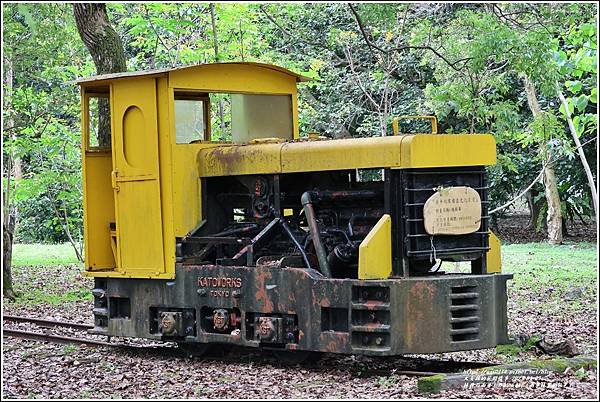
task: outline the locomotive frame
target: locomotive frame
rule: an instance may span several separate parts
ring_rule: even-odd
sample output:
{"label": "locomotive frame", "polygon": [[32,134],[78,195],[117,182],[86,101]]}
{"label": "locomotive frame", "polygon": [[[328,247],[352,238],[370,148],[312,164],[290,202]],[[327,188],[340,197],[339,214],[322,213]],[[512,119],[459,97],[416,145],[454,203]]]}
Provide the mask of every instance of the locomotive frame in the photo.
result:
{"label": "locomotive frame", "polygon": [[[492,135],[419,134],[332,140],[313,135],[300,139],[297,110],[297,83],[307,79],[280,67],[256,63],[216,63],[182,68],[97,76],[81,81],[85,259],[85,274],[94,278],[94,334],[174,341],[204,349],[216,343],[270,349],[283,353],[302,351],[382,355],[440,352],[487,348],[507,341],[506,282],[512,276],[501,272],[500,243],[488,228],[486,166],[496,163],[495,145]],[[455,187],[475,190],[482,209],[477,230],[458,234],[432,234],[425,232],[423,206],[439,189]],[[231,140],[214,140],[210,119],[211,104],[216,105],[215,93],[231,93]],[[93,146],[94,104],[103,98],[110,110],[111,147]],[[439,268],[443,261],[469,262],[469,272],[447,273]],[[370,173],[381,176],[374,180],[363,180]],[[178,137],[185,131],[185,144]]]}

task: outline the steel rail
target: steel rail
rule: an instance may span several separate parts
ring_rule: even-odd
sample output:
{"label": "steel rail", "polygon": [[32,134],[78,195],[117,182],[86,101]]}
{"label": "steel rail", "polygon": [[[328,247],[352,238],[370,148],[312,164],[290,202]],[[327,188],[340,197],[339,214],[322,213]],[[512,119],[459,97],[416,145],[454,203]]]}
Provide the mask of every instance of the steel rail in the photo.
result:
{"label": "steel rail", "polygon": [[92,346],[116,346],[115,344],[94,340],[63,336],[46,333],[19,330],[7,329],[2,330],[4,336],[38,341],[42,341],[63,344],[74,344]]}
{"label": "steel rail", "polygon": [[15,322],[28,323],[32,323],[37,325],[41,327],[60,327],[77,329],[82,330],[86,330],[94,328],[92,325],[80,323],[61,321],[46,319],[39,318],[18,316],[8,315],[3,315],[3,320]]}

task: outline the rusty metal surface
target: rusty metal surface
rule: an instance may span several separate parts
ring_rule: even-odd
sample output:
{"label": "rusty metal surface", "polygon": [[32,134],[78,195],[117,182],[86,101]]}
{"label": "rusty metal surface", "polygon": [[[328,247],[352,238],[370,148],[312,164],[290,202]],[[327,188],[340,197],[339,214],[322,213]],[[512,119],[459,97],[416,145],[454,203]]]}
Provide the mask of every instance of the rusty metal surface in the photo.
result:
{"label": "rusty metal surface", "polygon": [[[511,275],[450,275],[376,281],[326,279],[316,270],[293,268],[279,268],[275,265],[250,267],[242,266],[192,265],[178,264],[176,281],[164,281],[132,279],[124,280],[108,279],[106,293],[109,304],[114,296],[130,298],[132,309],[130,318],[108,319],[108,335],[207,343],[225,343],[247,347],[374,355],[396,355],[410,353],[433,353],[493,347],[506,340],[506,281]],[[165,311],[196,311],[196,336],[174,337],[150,332],[152,306]],[[214,330],[214,320],[203,323],[200,317],[221,317],[214,312],[220,309],[238,314],[241,320],[223,330]],[[254,326],[262,321],[269,328],[282,332],[276,344],[255,335],[264,328]],[[456,311],[475,312],[463,317],[454,317]],[[475,304],[475,310],[465,310],[466,302]],[[285,328],[282,322],[291,318],[296,320]],[[291,332],[294,339],[284,338]]]}

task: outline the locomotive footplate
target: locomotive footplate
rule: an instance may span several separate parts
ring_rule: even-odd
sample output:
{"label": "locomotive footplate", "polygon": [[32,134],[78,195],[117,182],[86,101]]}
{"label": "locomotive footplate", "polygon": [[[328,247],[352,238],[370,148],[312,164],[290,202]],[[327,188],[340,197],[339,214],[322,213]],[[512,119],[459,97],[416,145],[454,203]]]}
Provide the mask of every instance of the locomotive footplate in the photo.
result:
{"label": "locomotive footplate", "polygon": [[[177,264],[175,280],[119,279],[106,278],[95,287],[103,286],[108,303],[107,318],[97,324],[95,330],[108,335],[206,343],[228,343],[242,346],[371,355],[396,355],[410,353],[433,353],[488,348],[507,341],[506,282],[512,274],[451,274],[380,280],[327,279],[316,270],[296,268],[275,268],[271,265],[255,267]],[[128,299],[129,310],[127,317],[111,307],[111,303],[121,303]]]}

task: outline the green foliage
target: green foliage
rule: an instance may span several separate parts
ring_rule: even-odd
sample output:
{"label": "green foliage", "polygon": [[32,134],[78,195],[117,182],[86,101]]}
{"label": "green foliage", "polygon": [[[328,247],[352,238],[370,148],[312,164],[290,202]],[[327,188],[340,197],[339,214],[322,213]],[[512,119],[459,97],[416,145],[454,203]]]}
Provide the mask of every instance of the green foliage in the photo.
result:
{"label": "green foliage", "polygon": [[495,120],[502,117],[514,119],[515,107],[507,102],[505,97],[511,89],[510,82],[511,77],[506,68],[508,63],[507,56],[511,54],[519,44],[513,30],[499,22],[494,16],[484,12],[468,10],[461,10],[444,24],[439,24],[435,21],[429,21],[416,27],[412,33],[412,44],[420,46],[431,46],[435,48],[443,48],[444,59],[432,52],[423,53],[422,64],[427,64],[433,67],[435,81],[427,85],[425,92],[428,106],[442,119],[452,116],[469,122],[460,131],[474,132],[476,128],[487,131]]}
{"label": "green foliage", "polygon": [[60,306],[66,303],[85,301],[90,301],[94,299],[89,288],[82,288],[78,290],[71,290],[61,294],[51,293],[42,289],[26,289],[22,292],[22,296],[18,298],[18,303],[24,305],[33,306],[43,304],[54,306]]}
{"label": "green foliage", "polygon": [[[586,137],[595,136],[597,129],[597,105],[597,84],[597,30],[595,24],[587,23],[578,26],[572,26],[561,38],[565,45],[563,50],[555,49],[555,59],[558,66],[565,79],[564,84],[569,113],[572,117],[577,134]],[[562,104],[559,108],[562,116],[566,118],[566,112]]]}
{"label": "green foliage", "polygon": [[[537,6],[533,14],[519,4],[495,5],[492,13],[489,8],[461,9],[442,18],[430,18],[412,30],[412,44],[423,46],[431,46],[443,52],[444,59],[432,52],[425,53],[422,61],[433,68],[435,81],[429,82],[425,90],[426,104],[440,117],[440,126],[448,132],[492,132],[496,138],[500,149],[499,165],[490,169],[490,176],[492,208],[509,200],[536,177],[542,160],[550,154],[555,163],[560,195],[569,216],[591,213],[591,198],[585,191],[587,186],[583,169],[573,169],[575,150],[564,120],[558,119],[565,114],[556,99],[556,84],[562,81],[570,96],[568,104],[579,132],[587,132],[589,141],[596,135],[597,115],[595,105],[596,95],[596,24],[584,22],[594,18],[593,9],[585,5],[574,4],[563,7]],[[535,84],[544,113],[534,120],[528,108],[521,78],[524,74]]]}
{"label": "green foliage", "polygon": [[12,87],[4,98],[4,120],[11,127],[3,133],[3,156],[6,162],[9,155],[20,162],[22,177],[12,181],[11,200],[16,204],[19,214],[16,237],[24,241],[63,241],[67,240],[64,227],[69,228],[75,237],[80,230],[82,221],[81,198],[80,137],[78,89],[73,85],[65,82],[90,74],[94,71],[86,49],[78,38],[70,5],[66,4],[11,4],[4,7],[5,45],[5,74],[10,67],[13,79],[8,88]]}
{"label": "green foliage", "polygon": [[514,343],[507,344],[503,344],[496,346],[496,353],[508,356],[514,357],[518,355],[529,351],[535,349],[536,345],[541,341],[540,337],[534,335],[528,338],[524,344]]}

